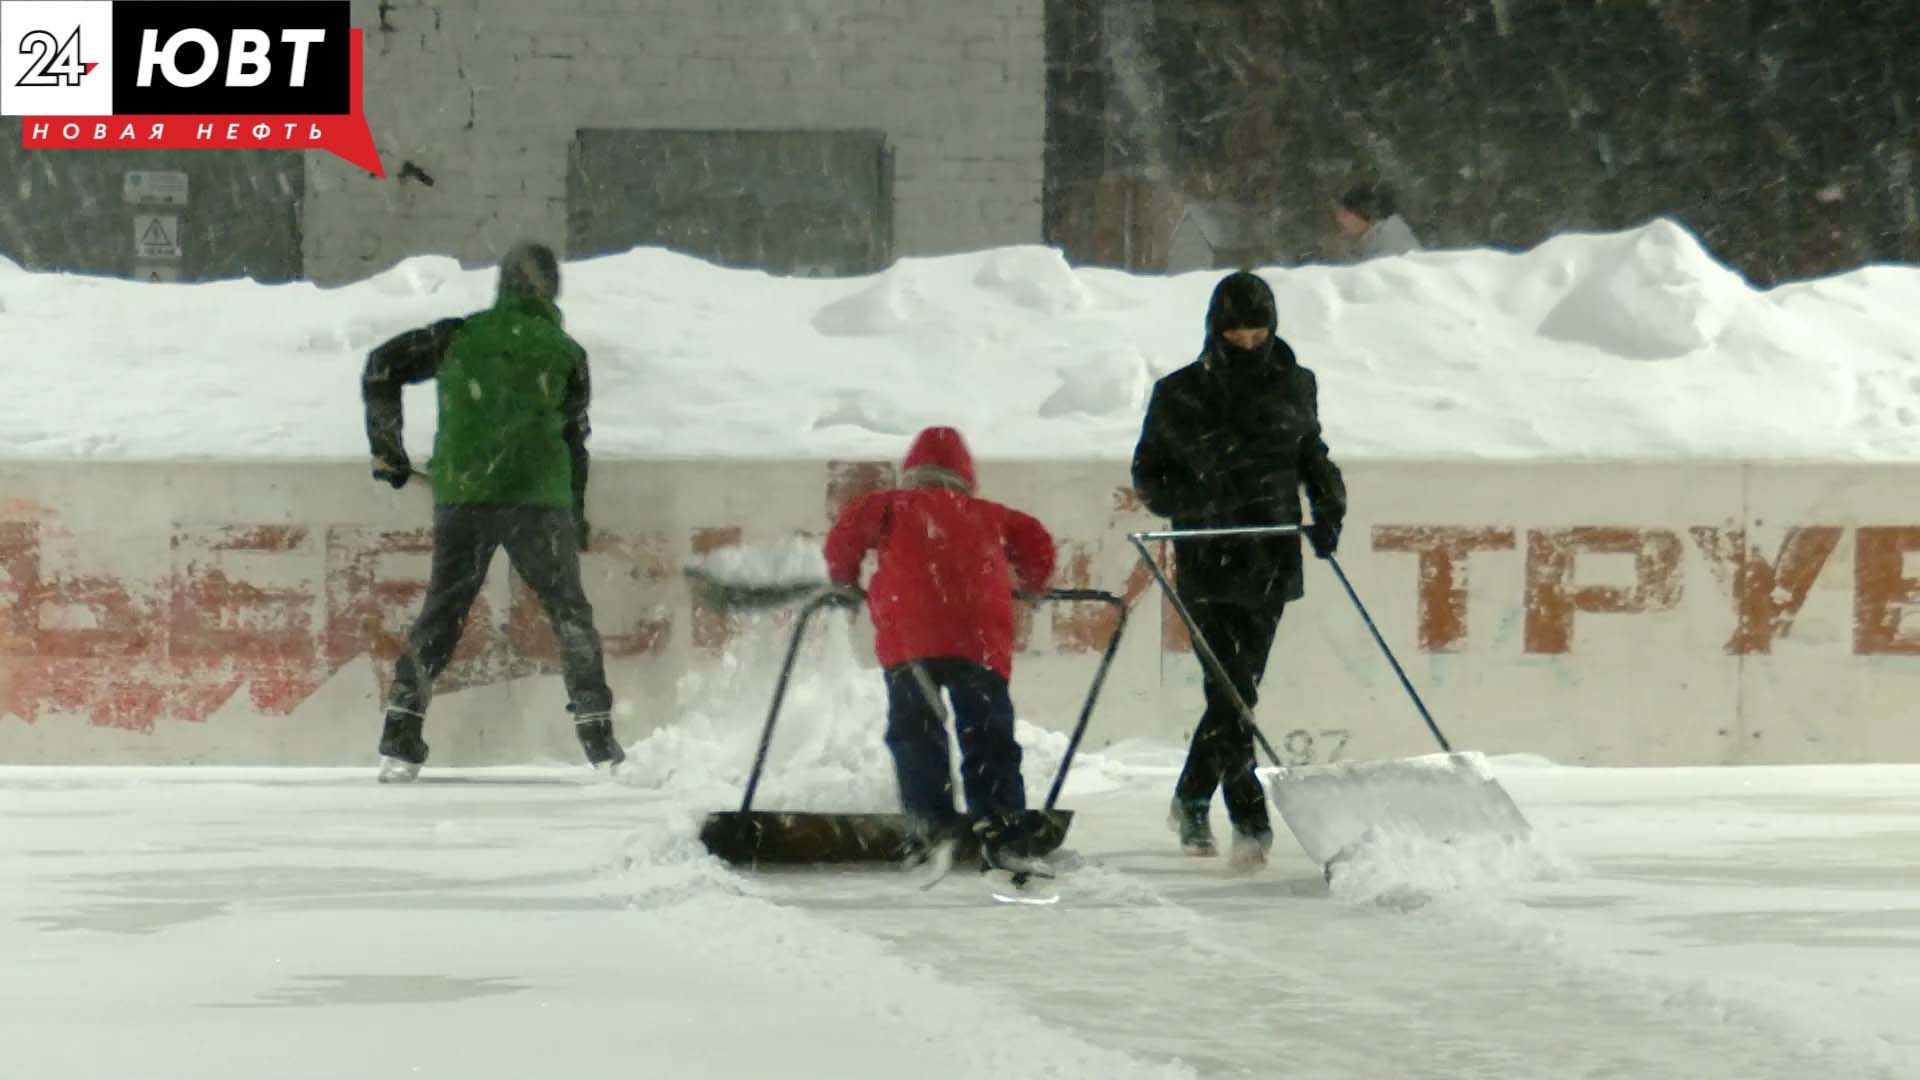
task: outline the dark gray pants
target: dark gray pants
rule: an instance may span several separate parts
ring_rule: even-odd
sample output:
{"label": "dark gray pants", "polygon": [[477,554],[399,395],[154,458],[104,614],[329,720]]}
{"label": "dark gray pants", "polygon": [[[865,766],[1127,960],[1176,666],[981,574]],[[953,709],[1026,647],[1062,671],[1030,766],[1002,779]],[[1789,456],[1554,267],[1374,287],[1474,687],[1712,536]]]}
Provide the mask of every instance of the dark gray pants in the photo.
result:
{"label": "dark gray pants", "polygon": [[434,512],[434,542],[429,585],[423,608],[411,631],[405,653],[399,658],[388,707],[423,716],[431,699],[433,682],[449,664],[472,604],[482,586],[495,551],[504,546],[513,569],[532,588],[545,610],[559,646],[566,686],[576,722],[607,717],[613,700],[605,677],[602,645],[581,580],[576,523],[572,512],[566,508],[508,505],[437,505]]}

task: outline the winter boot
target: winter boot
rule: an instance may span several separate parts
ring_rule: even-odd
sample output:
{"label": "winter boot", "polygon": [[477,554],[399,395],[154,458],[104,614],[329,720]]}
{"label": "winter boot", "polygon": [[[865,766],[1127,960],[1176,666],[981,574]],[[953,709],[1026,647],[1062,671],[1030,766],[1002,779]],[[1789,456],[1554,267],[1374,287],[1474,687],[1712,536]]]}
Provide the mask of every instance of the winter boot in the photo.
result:
{"label": "winter boot", "polygon": [[1236,824],[1231,842],[1228,858],[1229,868],[1236,871],[1253,871],[1264,867],[1273,842],[1271,827],[1263,823],[1244,826]]}
{"label": "winter boot", "polygon": [[1184,853],[1200,857],[1210,857],[1218,854],[1208,819],[1211,799],[1187,800],[1176,796],[1171,803],[1168,819],[1168,827],[1179,834],[1181,848]]}
{"label": "winter boot", "polygon": [[615,775],[626,756],[614,734],[609,711],[579,712],[569,705],[569,711],[574,713],[576,732],[588,762],[597,771]]}
{"label": "winter boot", "polygon": [[429,749],[423,738],[424,718],[421,714],[390,706],[385,716],[379,748],[381,764],[378,780],[383,783],[411,781],[417,777],[420,767],[428,759]]}

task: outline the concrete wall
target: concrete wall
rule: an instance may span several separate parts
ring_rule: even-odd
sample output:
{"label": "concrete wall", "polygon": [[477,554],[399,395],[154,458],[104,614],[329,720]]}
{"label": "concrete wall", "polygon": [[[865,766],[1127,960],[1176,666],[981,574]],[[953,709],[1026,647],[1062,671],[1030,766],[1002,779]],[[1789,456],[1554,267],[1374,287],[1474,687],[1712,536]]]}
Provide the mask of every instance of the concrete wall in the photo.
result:
{"label": "concrete wall", "polygon": [[[1348,469],[1354,504],[1343,563],[1410,675],[1458,746],[1604,764],[1920,761],[1920,627],[1901,622],[1920,597],[1908,553],[1920,549],[1920,470],[1893,468],[1369,464]],[[375,486],[358,465],[0,464],[0,762],[365,762],[384,681],[417,605],[426,570],[428,493]],[[586,565],[629,740],[673,719],[682,677],[785,633],[781,625],[738,626],[691,606],[677,568],[694,552],[822,529],[840,499],[891,476],[886,464],[601,462],[590,498],[598,534]],[[1063,541],[1061,583],[1119,590],[1135,601],[1134,622],[1088,745],[1130,735],[1184,736],[1199,708],[1198,667],[1123,535],[1156,524],[1133,505],[1120,463],[986,464],[982,481],[993,494],[1041,514]],[[1430,748],[1416,714],[1329,572],[1313,564],[1307,600],[1287,614],[1259,713],[1272,741],[1298,761],[1419,753]],[[576,757],[538,608],[498,565],[434,712],[436,762],[478,763]],[[1049,727],[1068,726],[1108,629],[1100,608],[1062,608],[1033,618],[1014,681],[1023,716]]]}
{"label": "concrete wall", "polygon": [[[564,239],[568,145],[580,128],[770,129],[883,128],[896,150],[897,253],[911,255],[1040,241],[1045,100],[1043,0],[550,0],[539,4],[496,0],[354,0],[355,25],[367,29],[366,109],[389,179],[379,180],[327,155],[309,154],[304,253],[308,275],[324,283],[352,279],[423,251],[485,261],[524,233]],[[436,180],[432,187],[393,178],[402,161],[413,161]]]}

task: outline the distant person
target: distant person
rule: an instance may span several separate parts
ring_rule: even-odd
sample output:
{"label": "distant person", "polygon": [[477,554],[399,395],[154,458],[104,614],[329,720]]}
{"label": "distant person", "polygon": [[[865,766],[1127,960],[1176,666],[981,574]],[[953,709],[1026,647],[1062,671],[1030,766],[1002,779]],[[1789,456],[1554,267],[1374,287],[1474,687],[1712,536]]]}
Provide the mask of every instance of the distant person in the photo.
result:
{"label": "distant person", "polygon": [[429,755],[422,729],[435,680],[448,665],[496,549],[504,547],[512,566],[540,599],[558,642],[575,730],[590,765],[611,771],[626,757],[611,728],[612,695],[605,677],[602,644],[581,579],[579,555],[589,543],[583,502],[587,483],[590,385],[586,353],[564,330],[556,301],[560,284],[559,260],[546,245],[522,243],[509,250],[500,264],[496,300],[491,309],[463,318],[448,318],[388,340],[370,353],[361,384],[375,478],[400,489],[415,475],[403,443],[402,387],[437,379],[438,423],[430,469],[435,503],[432,562],[426,598],[396,667],[379,747],[382,781],[412,780]]}
{"label": "distant person", "polygon": [[1335,217],[1341,232],[1353,242],[1361,260],[1421,251],[1422,246],[1410,225],[1398,214],[1393,192],[1382,184],[1363,184],[1350,189],[1340,199],[1335,208]]}
{"label": "distant person", "polygon": [[[1038,519],[977,496],[974,464],[961,434],[951,427],[929,427],[915,437],[903,461],[902,487],[857,498],[842,510],[824,542],[825,560],[834,585],[857,587],[867,554],[878,553],[866,594],[889,701],[886,738],[917,857],[938,861],[942,873],[961,834],[972,831],[989,866],[1013,872],[1046,872],[1034,854],[1010,690],[1016,626],[1015,592],[1043,591],[1052,576],[1057,552],[1052,537]],[[936,704],[943,694],[951,702],[966,808],[964,817],[955,806],[946,727]]]}
{"label": "distant person", "polygon": [[[1304,531],[1318,557],[1334,555],[1347,507],[1343,478],[1321,436],[1315,376],[1278,335],[1274,295],[1261,277],[1245,271],[1229,275],[1216,287],[1207,313],[1205,341],[1199,359],[1156,382],[1132,463],[1133,484],[1145,506],[1180,529],[1301,524],[1300,488],[1305,485],[1314,520]],[[1243,700],[1253,706],[1285,606],[1305,593],[1300,536],[1190,540],[1175,544],[1175,589]],[[1175,788],[1169,822],[1189,855],[1217,854],[1208,819],[1214,793],[1222,789],[1233,834],[1230,861],[1241,869],[1264,864],[1273,839],[1265,793],[1256,772],[1254,739],[1225,688],[1207,671],[1204,708]]]}

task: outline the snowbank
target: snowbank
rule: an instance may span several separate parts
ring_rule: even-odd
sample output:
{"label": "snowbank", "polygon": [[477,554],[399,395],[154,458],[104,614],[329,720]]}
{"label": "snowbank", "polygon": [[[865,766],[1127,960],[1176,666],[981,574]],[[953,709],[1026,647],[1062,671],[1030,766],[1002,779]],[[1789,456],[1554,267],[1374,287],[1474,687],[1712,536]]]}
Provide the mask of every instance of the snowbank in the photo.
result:
{"label": "snowbank", "polygon": [[[1328,439],[1341,457],[1892,460],[1920,452],[1919,269],[1881,266],[1762,292],[1752,289],[1674,222],[1659,220],[1626,233],[1562,235],[1528,252],[1438,251],[1350,266],[1271,269],[1284,334],[1319,375]],[[1122,459],[1130,453],[1152,379],[1192,359],[1215,272],[1159,278],[1069,267],[1054,249],[1024,247],[901,262],[875,277],[789,281],[648,248],[569,265],[563,300],[570,326],[595,358],[595,451],[608,456],[895,457],[912,431],[932,422],[959,424],[986,457]],[[6,343],[7,407],[0,415],[0,457],[360,457],[365,453],[356,381],[366,350],[390,334],[487,303],[493,275],[426,256],[345,288],[222,282],[178,287],[0,269],[0,331]],[[424,458],[432,426],[432,396],[420,387],[409,393],[410,445]]]}

